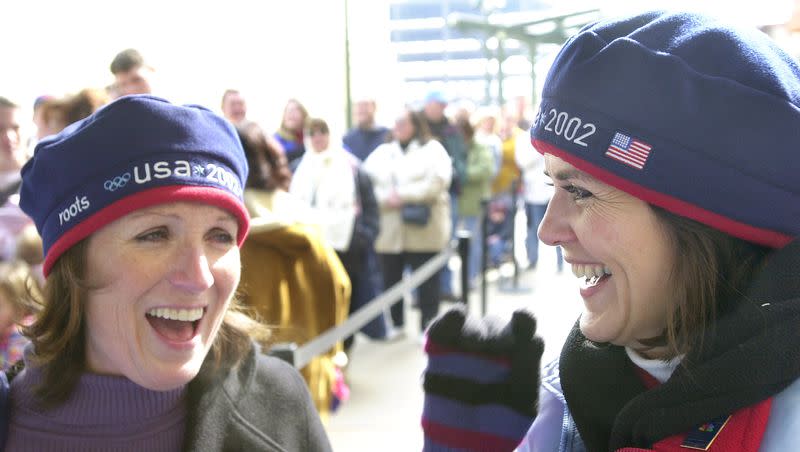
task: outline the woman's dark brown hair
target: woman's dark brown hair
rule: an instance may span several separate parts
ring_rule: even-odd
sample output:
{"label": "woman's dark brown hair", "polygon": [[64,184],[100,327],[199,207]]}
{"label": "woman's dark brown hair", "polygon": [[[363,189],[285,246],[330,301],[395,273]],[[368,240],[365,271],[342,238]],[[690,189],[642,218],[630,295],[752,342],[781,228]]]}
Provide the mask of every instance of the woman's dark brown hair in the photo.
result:
{"label": "woman's dark brown hair", "polygon": [[309,135],[315,132],[319,132],[326,135],[330,134],[329,128],[327,122],[320,118],[310,118],[308,122],[307,130]]}
{"label": "woman's dark brown hair", "polygon": [[[414,129],[414,134],[412,138],[417,140],[420,145],[426,144],[432,137],[428,124],[423,115],[423,112],[418,112],[406,107],[403,114],[410,122]],[[398,139],[390,133],[387,137],[390,141]]]}
{"label": "woman's dark brown hair", "polygon": [[67,96],[60,99],[53,99],[45,101],[41,104],[42,109],[42,115],[45,121],[53,128],[52,133],[58,132],[68,125],[85,118],[104,105],[109,102],[108,96],[102,91],[87,88],[74,95]]}
{"label": "woman's dark brown hair", "polygon": [[677,302],[671,315],[667,319],[667,325],[662,337],[642,342],[647,346],[667,346],[669,355],[676,356],[702,350],[702,336],[713,328],[716,315],[731,308],[731,304],[741,300],[744,292],[760,269],[770,249],[731,236],[710,227],[651,205],[657,217],[666,225],[667,234],[675,254],[674,265],[669,276],[675,282],[676,292],[673,297]]}
{"label": "woman's dark brown hair", "polygon": [[467,147],[472,144],[474,138],[475,130],[472,124],[468,118],[460,118],[456,121],[456,125],[460,132]]}
{"label": "woman's dark brown hair", "polygon": [[283,151],[270,141],[261,128],[252,122],[237,127],[237,132],[242,143],[249,168],[248,177],[244,187],[272,191],[278,188],[288,191],[292,175],[288,165],[288,161]]}
{"label": "woman's dark brown hair", "polygon": [[[34,346],[33,364],[41,368],[43,379],[33,391],[42,408],[56,407],[67,400],[81,375],[86,370],[85,341],[85,305],[91,288],[86,279],[86,275],[89,239],[84,239],[64,253],[55,263],[46,281],[41,298],[32,300],[33,306],[38,312],[35,322],[23,330]],[[250,317],[234,295],[210,351],[214,365],[218,368],[235,366],[250,351],[251,338],[266,346],[270,335],[268,328]]]}

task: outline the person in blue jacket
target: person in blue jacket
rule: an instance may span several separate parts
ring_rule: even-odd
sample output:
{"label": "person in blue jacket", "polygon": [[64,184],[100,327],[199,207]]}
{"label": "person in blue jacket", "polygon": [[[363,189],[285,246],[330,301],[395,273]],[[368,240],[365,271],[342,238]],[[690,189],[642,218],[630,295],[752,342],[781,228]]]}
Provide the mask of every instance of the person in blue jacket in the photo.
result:
{"label": "person in blue jacket", "polygon": [[570,333],[557,360],[538,370],[543,347],[530,314],[517,313],[506,326],[466,319],[463,310],[447,313],[429,328],[424,414],[425,450],[616,451],[783,451],[796,449],[800,426],[800,197],[800,66],[761,31],[735,28],[708,16],[691,13],[652,12],[590,24],[568,40],[551,66],[531,133],[532,144],[545,157],[545,171],[556,188],[538,233],[543,243],[560,246],[580,283],[583,312]]}

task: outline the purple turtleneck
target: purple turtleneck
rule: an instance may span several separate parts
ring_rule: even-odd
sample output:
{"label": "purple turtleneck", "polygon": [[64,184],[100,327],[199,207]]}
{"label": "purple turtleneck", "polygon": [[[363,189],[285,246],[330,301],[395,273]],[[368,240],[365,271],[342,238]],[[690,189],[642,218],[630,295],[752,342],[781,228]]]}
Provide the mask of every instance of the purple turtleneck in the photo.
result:
{"label": "purple turtleneck", "polygon": [[62,405],[46,411],[38,409],[33,396],[33,386],[41,380],[41,373],[26,360],[26,369],[14,378],[11,384],[11,414],[6,451],[132,451],[174,452],[182,449],[186,419],[185,386],[169,391],[155,391],[144,388],[124,377],[87,374],[81,376],[70,398]]}

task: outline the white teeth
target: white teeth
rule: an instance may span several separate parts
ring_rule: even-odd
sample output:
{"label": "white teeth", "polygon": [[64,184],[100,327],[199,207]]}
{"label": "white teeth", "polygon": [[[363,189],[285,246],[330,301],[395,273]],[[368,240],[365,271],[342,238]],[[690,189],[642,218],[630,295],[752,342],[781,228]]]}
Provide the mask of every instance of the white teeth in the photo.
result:
{"label": "white teeth", "polygon": [[153,317],[158,317],[171,320],[188,321],[192,322],[202,318],[204,310],[203,308],[183,309],[159,308],[154,308],[147,312],[147,314]]}
{"label": "white teeth", "polygon": [[609,267],[601,265],[587,264],[572,264],[572,271],[575,276],[579,278],[599,278],[606,274],[611,275],[611,272]]}

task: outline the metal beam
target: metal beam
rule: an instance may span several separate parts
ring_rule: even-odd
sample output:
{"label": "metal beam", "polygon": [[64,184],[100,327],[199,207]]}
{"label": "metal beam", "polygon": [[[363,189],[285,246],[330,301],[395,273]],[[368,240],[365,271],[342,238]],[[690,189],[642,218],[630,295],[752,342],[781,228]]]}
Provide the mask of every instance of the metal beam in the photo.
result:
{"label": "metal beam", "polygon": [[[509,13],[482,15],[463,13],[453,13],[447,16],[446,22],[448,26],[465,34],[470,33],[478,35],[483,40],[485,53],[492,51],[485,46],[485,41],[490,37],[496,37],[499,41],[498,46],[493,53],[499,64],[498,72],[496,76],[498,81],[498,103],[502,104],[504,100],[503,84],[505,76],[502,65],[507,56],[507,52],[504,43],[505,39],[515,39],[525,44],[528,48],[528,57],[531,63],[532,97],[532,103],[536,103],[535,58],[538,44],[562,44],[579,28],[596,19],[599,9],[586,9],[558,14],[532,14]],[[552,29],[538,34],[533,28],[543,24],[552,24]],[[486,73],[487,94],[491,83],[491,74]],[[490,54],[486,57],[491,59]]]}

